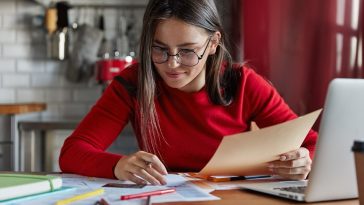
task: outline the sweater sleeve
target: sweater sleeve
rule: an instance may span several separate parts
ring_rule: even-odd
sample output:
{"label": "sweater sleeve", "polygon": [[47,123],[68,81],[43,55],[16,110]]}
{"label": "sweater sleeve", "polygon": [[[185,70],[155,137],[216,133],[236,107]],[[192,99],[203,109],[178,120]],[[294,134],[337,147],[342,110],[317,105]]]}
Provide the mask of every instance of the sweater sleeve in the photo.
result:
{"label": "sweater sleeve", "polygon": [[[245,74],[245,78],[246,80],[245,85],[247,94],[245,96],[248,103],[248,107],[250,108],[251,112],[250,116],[251,120],[256,122],[259,127],[265,127],[284,122],[293,119],[297,118],[297,115],[293,112],[280,95],[274,87],[267,81],[250,69],[246,69],[249,70]],[[317,134],[314,130],[310,130],[305,139],[302,146],[309,150],[311,159],[313,158],[315,150],[315,146],[317,138]]]}
{"label": "sweater sleeve", "polygon": [[71,135],[66,139],[62,148],[59,160],[60,167],[63,172],[73,173],[90,176],[109,178],[114,178],[113,169],[119,159],[124,156],[105,152],[105,151],[118,136],[129,120],[129,118],[132,113],[132,99],[126,89],[114,80],[105,91],[102,96],[92,108],[90,112],[85,117]]}

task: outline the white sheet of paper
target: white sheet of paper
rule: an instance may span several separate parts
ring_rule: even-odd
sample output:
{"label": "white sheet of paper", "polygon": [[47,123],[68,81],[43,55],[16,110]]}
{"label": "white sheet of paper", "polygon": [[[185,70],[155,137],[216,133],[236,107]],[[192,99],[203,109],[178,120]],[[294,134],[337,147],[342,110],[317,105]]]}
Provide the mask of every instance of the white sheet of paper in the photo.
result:
{"label": "white sheet of paper", "polygon": [[266,163],[272,161],[279,159],[279,155],[299,148],[322,110],[321,109],[289,121],[272,126],[257,130],[248,132],[240,133],[224,137],[216,152],[205,167],[200,172],[200,174],[207,175],[237,175],[242,176],[246,175],[269,174]]}
{"label": "white sheet of paper", "polygon": [[[62,177],[63,186],[71,187],[88,188],[99,188],[108,183],[114,183],[131,184],[135,184],[132,182],[128,181],[124,181],[112,179],[102,178],[91,177],[83,176],[75,174],[51,174],[54,176],[58,176]],[[186,182],[188,181],[182,176],[175,174],[169,174],[164,177],[166,177],[167,185],[165,186],[177,186]]]}

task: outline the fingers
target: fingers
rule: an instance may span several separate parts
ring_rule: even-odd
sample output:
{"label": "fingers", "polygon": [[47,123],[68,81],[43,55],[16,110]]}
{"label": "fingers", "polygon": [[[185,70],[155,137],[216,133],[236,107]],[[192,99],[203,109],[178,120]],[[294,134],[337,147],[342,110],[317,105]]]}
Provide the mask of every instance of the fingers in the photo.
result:
{"label": "fingers", "polygon": [[164,177],[162,177],[164,176],[159,173],[161,172],[158,172],[155,168],[151,167],[150,166],[147,170],[149,174],[153,176],[158,182],[159,186],[160,184],[165,185],[167,183]]}
{"label": "fingers", "polygon": [[[154,185],[166,184],[166,181],[164,177],[163,178],[164,172],[163,175],[158,170],[156,167],[159,167],[156,165],[152,163],[154,162],[147,162],[140,158],[137,158],[135,162],[135,166],[136,165],[131,172],[133,173],[135,173],[139,176],[145,179],[149,182]],[[165,168],[163,164],[161,164],[165,171],[166,172]],[[158,160],[160,163],[159,159]]]}
{"label": "fingers", "polygon": [[126,174],[126,179],[133,182],[137,184],[146,184],[146,181],[140,178],[129,172],[124,173]]}
{"label": "fingers", "polygon": [[268,164],[268,168],[274,175],[278,175],[286,179],[301,180],[305,179],[311,170],[311,167],[312,161],[309,156],[309,151],[305,148],[300,148],[300,149],[289,152],[281,155],[280,159],[276,161],[271,162]]}
{"label": "fingers", "polygon": [[286,153],[281,155],[280,158],[281,161],[291,160],[296,159],[303,158],[307,156],[309,156],[309,151],[305,148],[302,147],[297,150],[296,150],[289,152]]}
{"label": "fingers", "polygon": [[[161,185],[162,181],[161,183],[157,178],[162,179],[163,182],[165,182],[163,178],[164,177],[158,177],[159,173],[158,173],[154,170],[153,169],[148,167],[145,169],[142,168],[138,166],[134,165],[135,166],[131,166],[126,170],[129,172],[134,174],[147,181],[153,185]],[[157,177],[153,176],[156,175]]]}
{"label": "fingers", "polygon": [[167,171],[164,165],[163,164],[156,155],[149,153],[141,151],[142,152],[138,152],[138,154],[145,162],[149,163],[160,173],[164,175],[168,174],[167,173]]}
{"label": "fingers", "polygon": [[270,164],[269,170],[272,174],[273,175],[278,175],[286,179],[297,180],[305,180],[311,170],[311,163],[309,164],[304,165],[306,166],[294,167],[290,167],[286,165],[282,166],[271,166]]}
{"label": "fingers", "polygon": [[142,151],[133,154],[127,157],[121,158],[115,166],[114,171],[115,176],[119,179],[125,180],[129,180],[135,183],[140,184],[145,184],[146,181],[154,185],[166,184],[166,179],[162,176],[168,173],[165,167],[158,157],[152,154]]}
{"label": "fingers", "polygon": [[311,165],[312,162],[310,158],[302,158],[293,160],[285,161],[279,161],[279,160],[269,163],[268,167],[273,167],[290,168],[294,168],[306,166]]}

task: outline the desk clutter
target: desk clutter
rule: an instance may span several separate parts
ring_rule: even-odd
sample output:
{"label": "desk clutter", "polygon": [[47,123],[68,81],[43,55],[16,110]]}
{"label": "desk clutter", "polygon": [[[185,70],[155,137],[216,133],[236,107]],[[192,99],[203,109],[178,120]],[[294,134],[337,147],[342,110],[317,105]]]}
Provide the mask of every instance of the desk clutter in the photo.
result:
{"label": "desk clutter", "polygon": [[[264,197],[264,195],[257,195],[251,192],[247,192],[240,189],[246,184],[280,181],[280,178],[270,177],[261,177],[249,179],[218,182],[211,181],[199,178],[191,177],[189,173],[179,173],[179,175],[167,174],[167,180],[168,184],[166,186],[136,185],[132,183],[118,180],[89,177],[71,174],[44,175],[40,177],[62,178],[62,187],[60,191],[46,192],[25,197],[20,197],[12,200],[0,201],[0,204],[15,205],[27,204],[36,205],[41,204],[64,205],[68,204],[77,205],[89,204],[96,205],[130,204],[141,205],[150,205],[155,203],[182,202],[193,202],[190,204],[200,203],[205,204],[200,201],[212,201],[206,203],[219,204],[226,204],[226,199],[231,202],[230,197],[235,197],[240,202],[247,200],[248,204],[252,199],[257,200],[255,204],[292,204],[292,201],[278,199],[270,197]],[[358,204],[356,200],[343,200],[341,201],[334,201],[333,204],[338,204],[347,205]],[[126,196],[135,196],[134,199],[121,200]],[[0,180],[0,186],[4,182]],[[209,194],[213,191],[214,195]],[[223,192],[230,194],[222,194]],[[161,193],[167,190],[166,193]],[[329,204],[330,202],[324,203]]]}
{"label": "desk clutter", "polygon": [[[7,187],[3,186],[4,182],[9,181],[10,175],[13,179],[18,178],[24,178],[20,183],[10,183],[13,191],[24,190],[24,188],[30,192],[15,196],[0,198],[0,204],[30,204],[55,205],[77,204],[81,205],[98,204],[145,204],[182,201],[196,201],[219,200],[220,198],[210,194],[209,191],[200,188],[180,175],[170,174],[166,176],[167,181],[167,185],[163,186],[145,185],[147,186],[136,186],[131,182],[109,179],[82,176],[73,174],[41,175],[2,174],[3,178],[0,177],[0,197],[5,193],[11,193],[1,191]],[[30,190],[34,190],[38,188],[43,188],[35,192]],[[116,186],[117,183],[121,186]],[[41,186],[39,182],[43,183]]]}

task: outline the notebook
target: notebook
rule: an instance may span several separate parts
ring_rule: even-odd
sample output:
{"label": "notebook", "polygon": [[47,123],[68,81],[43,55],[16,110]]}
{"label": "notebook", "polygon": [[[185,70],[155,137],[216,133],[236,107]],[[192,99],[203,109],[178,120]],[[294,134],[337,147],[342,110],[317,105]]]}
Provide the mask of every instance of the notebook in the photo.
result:
{"label": "notebook", "polygon": [[355,169],[354,158],[351,148],[355,139],[364,139],[364,79],[335,79],[330,83],[326,99],[323,114],[319,130],[319,137],[316,147],[316,151],[312,166],[312,170],[308,180],[300,181],[287,181],[247,184],[242,186],[243,188],[287,198],[299,201],[312,202],[345,199],[354,198],[358,197]]}
{"label": "notebook", "polygon": [[62,181],[61,177],[41,175],[19,174],[8,174],[2,173],[0,176],[0,202],[3,202],[9,200],[27,196],[53,191],[59,190],[62,186]]}

